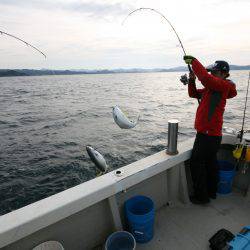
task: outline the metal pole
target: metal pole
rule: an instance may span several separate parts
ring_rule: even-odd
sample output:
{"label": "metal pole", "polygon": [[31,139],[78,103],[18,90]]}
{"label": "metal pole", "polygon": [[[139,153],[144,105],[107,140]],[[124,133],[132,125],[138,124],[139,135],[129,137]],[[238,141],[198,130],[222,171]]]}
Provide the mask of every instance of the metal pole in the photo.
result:
{"label": "metal pole", "polygon": [[178,125],[179,121],[177,119],[173,119],[168,121],[168,143],[166,153],[170,155],[173,155],[178,154],[177,145],[178,129]]}

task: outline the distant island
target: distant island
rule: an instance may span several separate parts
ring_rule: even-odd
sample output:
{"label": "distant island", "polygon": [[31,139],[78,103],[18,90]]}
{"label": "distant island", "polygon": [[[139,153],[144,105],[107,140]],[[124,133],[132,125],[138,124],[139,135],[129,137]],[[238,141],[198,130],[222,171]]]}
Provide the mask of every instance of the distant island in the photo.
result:
{"label": "distant island", "polygon": [[[180,67],[176,67],[167,69],[162,68],[146,69],[139,68],[123,69],[115,69],[107,70],[109,69],[91,70],[84,69],[74,70],[58,70],[42,69],[38,70],[30,69],[0,69],[0,77],[21,76],[32,76],[53,75],[65,75],[86,74],[104,74],[125,73],[141,73],[162,72],[180,72],[187,71],[187,67],[181,66]],[[231,70],[250,70],[250,65],[243,66],[235,65],[230,65]]]}

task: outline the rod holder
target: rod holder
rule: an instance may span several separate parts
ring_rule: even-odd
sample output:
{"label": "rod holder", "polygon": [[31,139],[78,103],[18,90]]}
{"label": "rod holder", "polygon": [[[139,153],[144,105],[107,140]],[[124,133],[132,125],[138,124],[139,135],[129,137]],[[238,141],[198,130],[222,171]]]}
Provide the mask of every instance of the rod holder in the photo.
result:
{"label": "rod holder", "polygon": [[166,153],[170,155],[173,155],[178,154],[177,145],[178,129],[178,125],[179,121],[176,119],[172,119],[168,121],[168,143]]}

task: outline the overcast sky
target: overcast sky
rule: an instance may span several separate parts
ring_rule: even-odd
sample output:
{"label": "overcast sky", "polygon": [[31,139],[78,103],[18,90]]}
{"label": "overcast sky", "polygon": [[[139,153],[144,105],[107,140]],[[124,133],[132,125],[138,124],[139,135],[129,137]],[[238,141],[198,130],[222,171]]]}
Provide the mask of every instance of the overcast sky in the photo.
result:
{"label": "overcast sky", "polygon": [[38,68],[71,69],[129,68],[136,67],[144,68],[169,67],[184,65],[182,60],[183,54],[176,37],[167,23],[159,16],[152,12],[139,12],[129,18],[123,27],[121,23],[130,11],[140,7],[149,7],[154,8],[163,13],[173,24],[180,36],[188,54],[195,55],[203,64],[209,64],[218,59],[223,59],[232,64],[245,65],[250,64],[250,17],[249,13],[250,7],[250,0],[124,0],[7,0],[0,0],[0,30],[13,34],[29,42],[47,54],[47,59],[23,44],[4,35],[0,36],[0,68]]}

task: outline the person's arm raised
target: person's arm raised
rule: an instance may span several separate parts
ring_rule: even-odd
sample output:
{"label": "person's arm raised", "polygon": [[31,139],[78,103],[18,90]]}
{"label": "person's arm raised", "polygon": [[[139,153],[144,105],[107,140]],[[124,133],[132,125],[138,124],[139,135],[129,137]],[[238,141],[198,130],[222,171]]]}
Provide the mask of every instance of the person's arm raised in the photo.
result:
{"label": "person's arm raised", "polygon": [[229,91],[234,88],[233,87],[227,80],[221,79],[212,75],[208,73],[204,66],[196,59],[194,58],[192,61],[192,68],[195,74],[199,80],[200,80],[204,87],[206,87],[212,90],[221,92],[228,91]]}
{"label": "person's arm raised", "polygon": [[203,91],[205,89],[197,89],[196,87],[195,80],[196,78],[194,73],[192,72],[190,72],[189,77],[188,91],[189,97],[194,98],[200,99]]}

